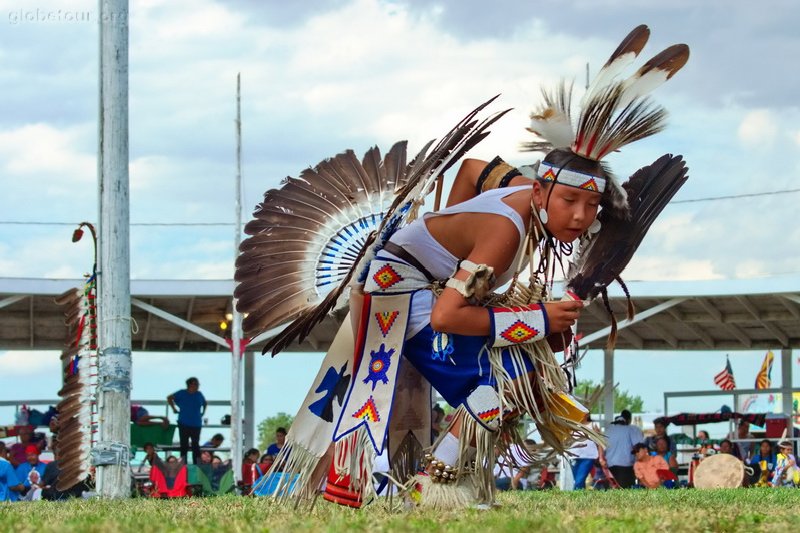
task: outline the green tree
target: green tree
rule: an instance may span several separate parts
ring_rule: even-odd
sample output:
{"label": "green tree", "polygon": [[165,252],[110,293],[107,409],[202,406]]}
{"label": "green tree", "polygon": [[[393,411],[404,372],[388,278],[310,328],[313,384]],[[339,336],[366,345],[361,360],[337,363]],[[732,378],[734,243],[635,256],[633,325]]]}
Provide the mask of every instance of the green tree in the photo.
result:
{"label": "green tree", "polygon": [[[625,409],[627,409],[633,413],[638,413],[643,412],[643,401],[640,396],[631,394],[626,391],[622,391],[615,387],[614,394],[614,412],[618,413]],[[591,380],[579,380],[575,392],[577,396],[584,398],[588,398],[600,385]],[[598,414],[603,412],[604,406],[601,399],[596,405],[592,406],[591,412]]]}
{"label": "green tree", "polygon": [[283,412],[280,412],[275,415],[267,418],[261,421],[258,426],[259,443],[258,446],[263,454],[271,443],[275,443],[275,432],[279,427],[283,427],[288,431],[294,419],[293,416]]}

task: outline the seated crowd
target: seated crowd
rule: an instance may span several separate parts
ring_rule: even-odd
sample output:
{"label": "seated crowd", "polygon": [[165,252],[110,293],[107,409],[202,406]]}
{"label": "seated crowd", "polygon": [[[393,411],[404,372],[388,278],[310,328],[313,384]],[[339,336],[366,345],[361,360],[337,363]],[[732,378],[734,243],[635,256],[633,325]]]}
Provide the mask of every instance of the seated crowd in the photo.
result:
{"label": "seated crowd", "polygon": [[[601,448],[591,441],[578,442],[568,452],[574,489],[597,488],[640,488],[677,487],[680,467],[677,439],[669,436],[664,420],[656,419],[651,433],[646,437],[639,427],[631,423],[631,412],[623,411],[606,430],[607,445]],[[238,485],[234,485],[231,461],[214,452],[224,441],[223,435],[217,434],[203,444],[197,465],[187,465],[186,458],[167,454],[161,458],[155,445],[147,442],[143,447],[144,459],[134,477],[140,481],[134,486],[140,495],[159,497],[187,496],[193,494],[221,494],[234,491],[250,495],[259,481],[273,471],[273,461],[285,443],[286,430],[278,427],[274,441],[263,454],[254,447],[244,453]],[[92,495],[92,476],[65,490],[56,490],[59,473],[58,424],[56,416],[49,421],[52,437],[49,442],[44,433],[37,433],[34,426],[19,426],[13,445],[0,440],[0,501],[53,500]],[[682,445],[680,453],[691,455],[689,482],[691,483],[691,468],[707,457],[716,454],[731,454],[747,466],[743,486],[800,487],[800,470],[791,440],[783,439],[776,443],[766,438],[759,442],[750,432],[749,424],[743,419],[728,438],[713,442],[706,431],[699,431],[688,447]],[[532,469],[532,458],[537,450],[534,441],[528,439],[521,444],[512,444],[499,453],[495,470],[496,485],[499,490],[549,489],[556,484],[552,467]],[[164,425],[166,419],[149,416],[138,407],[131,417],[136,423]],[[442,430],[446,420],[441,411],[435,409],[434,435]],[[43,451],[51,453],[53,458],[50,462],[41,458]],[[591,424],[588,414],[583,423]]]}
{"label": "seated crowd", "polygon": [[[750,424],[742,419],[730,436],[718,441],[711,440],[707,431],[699,430],[694,439],[681,435],[667,435],[667,426],[663,419],[656,419],[648,436],[637,426],[631,423],[632,414],[624,409],[614,420],[605,433],[607,444],[605,448],[599,447],[592,441],[577,442],[568,452],[573,482],[571,488],[575,490],[585,489],[588,485],[593,488],[674,488],[683,485],[691,486],[691,471],[704,459],[716,454],[729,454],[742,462],[745,474],[742,480],[742,486],[762,486],[800,487],[800,471],[791,439],[782,439],[776,444],[769,439],[757,440],[750,431]],[[551,467],[531,472],[531,463],[519,458],[513,446],[508,453],[500,454],[495,470],[496,486],[502,490],[551,488],[554,483]],[[679,474],[688,475],[688,481],[680,482]],[[679,463],[679,454],[683,454],[684,464]],[[588,415],[584,423],[592,422]]]}
{"label": "seated crowd", "polygon": [[[286,430],[278,427],[275,440],[264,454],[254,447],[244,454],[238,485],[234,484],[231,460],[223,457],[215,449],[222,445],[225,436],[218,433],[204,443],[197,464],[189,465],[185,458],[162,451],[150,441],[141,446],[144,457],[138,468],[132,470],[132,493],[144,496],[164,497],[187,496],[193,494],[221,494],[237,490],[242,494],[249,494],[254,484],[272,470],[273,460],[285,443]],[[6,438],[15,437],[15,442],[0,441],[0,501],[62,500],[72,497],[89,497],[94,495],[93,467],[86,479],[80,480],[65,490],[57,490],[59,473],[58,423],[55,415],[49,424],[51,435],[50,439],[31,425],[7,426],[2,436]],[[131,419],[134,424],[163,426],[168,423],[165,417],[150,417],[140,406],[132,406]]]}

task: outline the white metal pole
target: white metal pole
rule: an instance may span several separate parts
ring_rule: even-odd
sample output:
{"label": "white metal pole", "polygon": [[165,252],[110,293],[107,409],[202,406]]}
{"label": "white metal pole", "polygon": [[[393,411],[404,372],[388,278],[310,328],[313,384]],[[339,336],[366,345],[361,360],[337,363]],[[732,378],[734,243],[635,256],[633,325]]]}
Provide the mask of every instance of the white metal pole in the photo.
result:
{"label": "white metal pole", "polygon": [[782,410],[787,419],[788,437],[793,438],[793,406],[792,383],[792,364],[791,362],[792,352],[791,348],[781,348],[781,370],[782,380],[781,384],[782,394]]}
{"label": "white metal pole", "polygon": [[249,449],[255,447],[255,431],[254,408],[254,383],[255,361],[255,352],[247,351],[244,355],[244,448]]}
{"label": "white metal pole", "polygon": [[130,496],[129,454],[130,436],[131,313],[130,302],[128,133],[128,0],[99,0],[99,127],[98,136],[99,212],[98,328],[99,368],[98,385],[99,407],[99,438],[93,455],[96,468],[98,493],[105,498],[126,498]]}
{"label": "white metal pole", "polygon": [[604,377],[603,381],[604,387],[604,417],[603,426],[607,429],[611,424],[614,418],[614,349],[604,349]]}
{"label": "white metal pole", "polygon": [[[232,383],[231,406],[231,453],[234,475],[237,481],[240,480],[241,475],[242,453],[241,381],[242,360],[241,345],[241,315],[236,308],[235,298],[232,303],[232,326],[231,330],[232,342]],[[236,110],[236,183],[235,208],[235,243],[234,258],[238,257],[241,234],[241,124],[240,97],[240,74],[237,75]]]}

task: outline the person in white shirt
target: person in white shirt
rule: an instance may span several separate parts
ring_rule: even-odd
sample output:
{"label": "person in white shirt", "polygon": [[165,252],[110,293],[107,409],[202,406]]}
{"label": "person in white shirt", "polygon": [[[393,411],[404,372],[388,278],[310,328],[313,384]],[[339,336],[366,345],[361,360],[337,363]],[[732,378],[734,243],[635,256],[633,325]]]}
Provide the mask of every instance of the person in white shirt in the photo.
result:
{"label": "person in white shirt", "polygon": [[[495,484],[498,490],[526,490],[528,483],[528,476],[530,472],[531,460],[530,452],[517,444],[511,444],[506,453],[499,456],[494,468]],[[526,439],[525,444],[529,445],[536,444],[532,440]]]}
{"label": "person in white shirt", "polygon": [[[569,451],[574,481],[574,486],[573,490],[580,490],[585,489],[586,480],[592,468],[597,460],[602,458],[602,451],[595,442],[589,439],[585,439],[575,443]],[[588,426],[591,421],[590,413],[586,413],[583,423]]]}

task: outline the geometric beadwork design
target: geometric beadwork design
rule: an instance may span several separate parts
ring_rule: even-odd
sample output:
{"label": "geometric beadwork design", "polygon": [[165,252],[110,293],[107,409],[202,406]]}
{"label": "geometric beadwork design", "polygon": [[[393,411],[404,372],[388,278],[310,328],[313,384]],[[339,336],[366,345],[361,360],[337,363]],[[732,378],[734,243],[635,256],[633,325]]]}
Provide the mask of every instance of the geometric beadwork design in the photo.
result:
{"label": "geometric beadwork design", "polygon": [[499,416],[500,412],[499,406],[498,407],[482,412],[478,413],[478,417],[484,422],[490,422],[494,420]]}
{"label": "geometric beadwork design", "polygon": [[556,173],[552,170],[554,169],[550,168],[540,177],[545,181],[555,181],[556,179]]}
{"label": "geometric beadwork design", "polygon": [[599,192],[599,188],[597,184],[593,178],[592,178],[581,184],[578,188],[594,192]]}
{"label": "geometric beadwork design", "polygon": [[499,334],[500,336],[509,342],[516,344],[525,342],[537,336],[540,332],[535,328],[530,326],[519,320],[518,320]]}
{"label": "geometric beadwork design", "polygon": [[379,380],[386,385],[389,381],[386,374],[391,365],[391,358],[395,351],[394,348],[387,351],[385,344],[381,344],[378,351],[370,350],[370,360],[368,370],[368,374],[362,381],[366,384],[372,381],[372,390],[374,391]]}
{"label": "geometric beadwork design", "polygon": [[370,396],[363,406],[359,409],[353,414],[353,418],[362,419],[366,419],[374,423],[380,421],[380,416],[376,407],[372,396]]}
{"label": "geometric beadwork design", "polygon": [[542,180],[549,182],[557,181],[559,183],[581,189],[600,193],[604,192],[606,181],[603,177],[593,176],[591,174],[555,167],[552,164],[541,162],[537,174]]}
{"label": "geometric beadwork design", "polygon": [[381,312],[375,313],[375,317],[378,323],[380,329],[384,337],[386,336],[394,323],[396,319],[399,314],[399,311],[395,311],[391,312],[385,311],[387,312]]}
{"label": "geometric beadwork design", "polygon": [[404,279],[388,264],[386,264],[373,275],[373,279],[379,287],[385,290]]}

